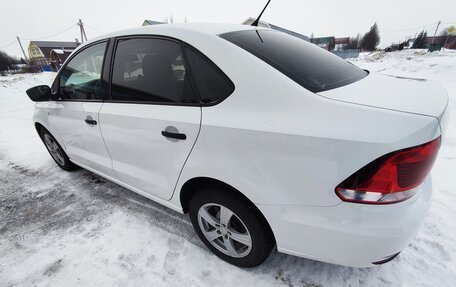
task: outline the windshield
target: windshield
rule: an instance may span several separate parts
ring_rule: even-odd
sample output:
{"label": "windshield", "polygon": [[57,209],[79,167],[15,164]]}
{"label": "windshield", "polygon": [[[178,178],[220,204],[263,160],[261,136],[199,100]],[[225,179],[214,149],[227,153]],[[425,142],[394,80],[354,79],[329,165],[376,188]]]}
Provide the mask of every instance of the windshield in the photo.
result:
{"label": "windshield", "polygon": [[367,72],[359,68],[323,49],[306,41],[290,35],[281,32],[268,30],[248,30],[225,33],[219,36],[246,50],[275,68],[305,88],[316,93],[336,88],[350,84],[359,80],[367,76]]}

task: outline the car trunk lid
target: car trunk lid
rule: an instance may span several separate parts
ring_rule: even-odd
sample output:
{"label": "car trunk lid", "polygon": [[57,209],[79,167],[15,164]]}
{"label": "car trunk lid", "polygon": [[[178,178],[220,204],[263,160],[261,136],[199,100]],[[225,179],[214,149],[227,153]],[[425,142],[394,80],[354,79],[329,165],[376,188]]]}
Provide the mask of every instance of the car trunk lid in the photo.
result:
{"label": "car trunk lid", "polygon": [[318,93],[320,95],[327,98],[352,103],[387,109],[436,117],[440,120],[443,116],[448,103],[448,95],[443,87],[427,80],[401,77],[370,73],[367,77],[352,84],[338,88]]}

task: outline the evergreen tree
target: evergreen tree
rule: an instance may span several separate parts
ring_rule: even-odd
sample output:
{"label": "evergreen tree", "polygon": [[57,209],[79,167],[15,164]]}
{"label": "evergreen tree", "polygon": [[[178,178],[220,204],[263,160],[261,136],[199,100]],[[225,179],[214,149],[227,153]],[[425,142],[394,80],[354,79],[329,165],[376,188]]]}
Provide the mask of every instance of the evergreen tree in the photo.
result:
{"label": "evergreen tree", "polygon": [[424,31],[420,32],[413,43],[412,47],[410,48],[415,49],[423,49],[427,46],[426,45],[427,32],[423,30]]}
{"label": "evergreen tree", "polygon": [[9,55],[2,51],[0,51],[0,71],[6,71],[10,69],[13,64],[17,64],[19,60]]}
{"label": "evergreen tree", "polygon": [[359,46],[363,51],[374,51],[380,42],[380,37],[377,24],[375,23],[365,35],[364,33],[364,35],[360,41]]}

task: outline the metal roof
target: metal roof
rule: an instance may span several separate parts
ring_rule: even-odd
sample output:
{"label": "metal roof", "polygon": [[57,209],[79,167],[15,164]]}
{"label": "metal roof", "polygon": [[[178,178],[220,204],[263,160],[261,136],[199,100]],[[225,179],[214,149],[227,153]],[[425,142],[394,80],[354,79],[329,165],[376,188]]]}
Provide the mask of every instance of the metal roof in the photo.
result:
{"label": "metal roof", "polygon": [[150,20],[146,20],[148,19],[144,20],[143,25],[147,23],[149,25],[163,24],[167,24],[166,23],[158,21]]}
{"label": "metal roof", "polygon": [[29,42],[39,47],[40,48],[64,48],[76,48],[79,44],[80,43],[72,42],[52,41],[31,41]]}
{"label": "metal roof", "polygon": [[[289,30],[284,28],[267,22],[262,20],[259,21],[259,26],[265,27],[282,32],[288,34],[306,41],[310,42],[310,38],[302,34]],[[255,18],[251,17],[248,18],[241,23],[244,25],[249,25],[255,21]]]}

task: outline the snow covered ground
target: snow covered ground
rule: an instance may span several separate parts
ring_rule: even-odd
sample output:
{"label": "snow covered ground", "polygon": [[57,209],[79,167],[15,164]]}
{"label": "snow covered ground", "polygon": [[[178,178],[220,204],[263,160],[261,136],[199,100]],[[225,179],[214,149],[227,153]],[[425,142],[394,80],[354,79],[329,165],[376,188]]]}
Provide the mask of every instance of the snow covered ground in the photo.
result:
{"label": "snow covered ground", "polygon": [[[393,262],[379,267],[362,269],[343,267],[275,253],[260,267],[247,270],[232,266],[220,260],[206,249],[196,236],[187,217],[174,212],[84,170],[68,173],[58,169],[41,143],[31,123],[34,104],[25,95],[26,88],[43,83],[49,83],[55,75],[50,72],[34,75],[19,75],[0,78],[0,286],[159,286],[163,285],[186,286],[425,286],[456,286],[456,116],[450,119],[448,134],[433,172],[435,190],[432,210],[422,229],[407,249]],[[456,53],[446,52],[433,53],[403,51],[394,53],[362,54],[361,58],[353,60],[355,64],[372,71],[395,75],[431,79],[445,85],[452,99],[451,108],[454,116],[456,109]]]}

